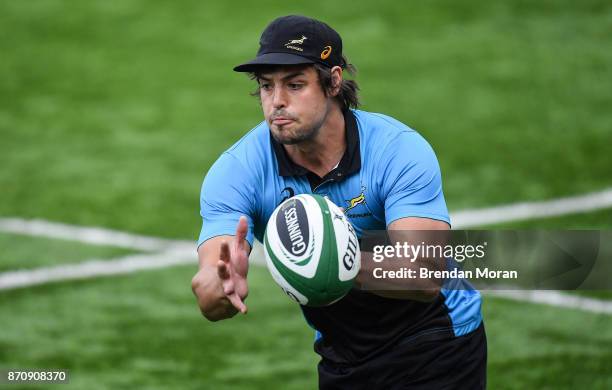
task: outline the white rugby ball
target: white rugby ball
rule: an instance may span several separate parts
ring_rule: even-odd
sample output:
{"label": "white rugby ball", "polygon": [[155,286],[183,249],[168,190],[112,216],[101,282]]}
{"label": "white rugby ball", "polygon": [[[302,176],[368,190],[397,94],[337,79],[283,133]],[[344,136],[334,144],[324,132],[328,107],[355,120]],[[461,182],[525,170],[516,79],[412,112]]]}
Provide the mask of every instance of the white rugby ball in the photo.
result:
{"label": "white rugby ball", "polygon": [[268,222],[264,236],[264,249],[267,266],[273,278],[286,294],[302,305],[313,306],[324,306],[336,302],[348,293],[360,268],[360,253],[358,240],[355,231],[340,208],[326,198],[318,195],[302,194],[286,200],[275,209]]}

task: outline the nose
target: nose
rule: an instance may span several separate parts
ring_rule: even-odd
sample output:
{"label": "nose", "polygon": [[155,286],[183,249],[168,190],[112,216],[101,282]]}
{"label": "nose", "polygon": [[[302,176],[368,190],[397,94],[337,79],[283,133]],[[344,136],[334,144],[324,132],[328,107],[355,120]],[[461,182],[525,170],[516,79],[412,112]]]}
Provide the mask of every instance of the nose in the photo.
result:
{"label": "nose", "polygon": [[286,94],[281,84],[274,87],[272,102],[275,109],[278,109],[286,107],[287,103],[286,96]]}

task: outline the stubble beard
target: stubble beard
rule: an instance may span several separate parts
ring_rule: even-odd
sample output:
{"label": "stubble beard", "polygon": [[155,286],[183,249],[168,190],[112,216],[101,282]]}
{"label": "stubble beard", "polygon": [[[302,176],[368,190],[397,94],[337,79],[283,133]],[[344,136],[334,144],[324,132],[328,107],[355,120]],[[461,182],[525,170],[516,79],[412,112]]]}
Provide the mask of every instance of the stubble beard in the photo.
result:
{"label": "stubble beard", "polygon": [[289,130],[283,130],[283,126],[276,126],[278,130],[276,132],[272,132],[273,137],[278,143],[286,145],[293,145],[312,140],[317,136],[321,127],[322,123],[315,126],[308,128],[297,128],[293,130],[291,134],[285,134]]}
{"label": "stubble beard", "polygon": [[[329,113],[329,106],[326,106],[325,114],[315,123],[308,127],[296,127],[291,133],[286,136],[283,134],[289,130],[283,130],[283,126],[269,125],[274,126],[278,129],[275,131],[271,131],[273,138],[279,143],[285,145],[293,145],[313,140],[317,136]],[[296,119],[291,125],[299,125]]]}

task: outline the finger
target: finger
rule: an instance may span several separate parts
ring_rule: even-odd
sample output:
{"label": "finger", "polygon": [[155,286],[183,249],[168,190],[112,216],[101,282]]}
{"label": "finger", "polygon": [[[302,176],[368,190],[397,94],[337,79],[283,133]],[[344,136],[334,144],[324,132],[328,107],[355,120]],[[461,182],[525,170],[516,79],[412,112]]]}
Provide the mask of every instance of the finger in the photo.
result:
{"label": "finger", "polygon": [[225,240],[221,243],[219,259],[225,263],[229,263],[230,259],[230,249],[228,244]]}
{"label": "finger", "polygon": [[224,280],[222,284],[223,291],[226,296],[228,296],[234,293],[235,291],[235,286],[234,281],[230,278],[231,279]]}
{"label": "finger", "polygon": [[239,220],[237,225],[235,239],[236,237],[236,244],[240,246],[241,247],[243,242],[246,238],[248,231],[248,222],[246,217],[245,216],[241,216]]}
{"label": "finger", "polygon": [[220,279],[225,280],[230,278],[230,275],[229,270],[227,265],[224,261],[220,260],[219,260],[217,264],[217,272]]}
{"label": "finger", "polygon": [[232,294],[228,296],[228,298],[233,306],[243,314],[246,314],[247,310],[246,306],[240,297],[236,294]]}

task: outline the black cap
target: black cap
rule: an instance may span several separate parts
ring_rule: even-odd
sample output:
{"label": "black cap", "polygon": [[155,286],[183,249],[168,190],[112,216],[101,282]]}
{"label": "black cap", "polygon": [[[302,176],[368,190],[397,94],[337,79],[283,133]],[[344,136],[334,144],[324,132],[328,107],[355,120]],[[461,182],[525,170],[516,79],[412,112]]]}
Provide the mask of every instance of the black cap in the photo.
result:
{"label": "black cap", "polygon": [[325,23],[308,17],[297,15],[290,15],[277,18],[266,27],[260,39],[260,46],[256,58],[246,63],[236,66],[233,70],[239,72],[254,72],[259,66],[270,65],[290,65],[319,63],[330,68],[334,66],[346,67],[342,57],[342,41],[340,35]]}

